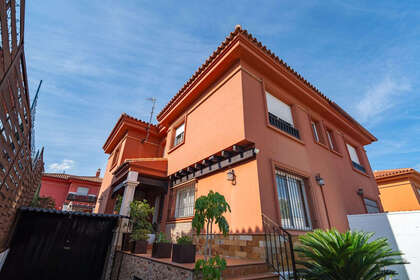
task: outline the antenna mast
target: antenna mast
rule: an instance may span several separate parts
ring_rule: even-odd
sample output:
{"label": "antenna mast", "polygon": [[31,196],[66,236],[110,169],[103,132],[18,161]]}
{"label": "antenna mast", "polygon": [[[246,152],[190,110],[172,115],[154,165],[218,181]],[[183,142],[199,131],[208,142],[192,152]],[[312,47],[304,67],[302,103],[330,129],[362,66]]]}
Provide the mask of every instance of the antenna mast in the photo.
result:
{"label": "antenna mast", "polygon": [[38,96],[42,82],[42,80],[40,80],[35,96],[30,109],[31,111],[31,155],[33,159],[35,152],[35,118],[36,108],[37,104]]}
{"label": "antenna mast", "polygon": [[151,98],[147,98],[147,100],[152,101],[152,107],[150,116],[148,124],[146,131],[148,132],[146,132],[146,136],[141,142],[141,143],[145,143],[148,140],[150,132],[150,128],[153,115],[153,114],[155,107],[156,102],[156,98],[152,97]]}

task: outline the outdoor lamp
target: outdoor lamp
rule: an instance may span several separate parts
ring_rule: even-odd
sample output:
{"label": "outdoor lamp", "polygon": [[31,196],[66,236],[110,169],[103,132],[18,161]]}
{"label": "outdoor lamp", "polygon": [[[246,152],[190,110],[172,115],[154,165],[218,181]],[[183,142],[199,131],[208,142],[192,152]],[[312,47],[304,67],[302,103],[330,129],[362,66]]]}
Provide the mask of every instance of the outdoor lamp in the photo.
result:
{"label": "outdoor lamp", "polygon": [[315,177],[315,179],[319,186],[321,187],[325,185],[324,179],[319,175],[321,174],[317,174]]}
{"label": "outdoor lamp", "polygon": [[363,196],[364,194],[364,192],[362,188],[360,188],[357,190],[357,194],[360,196]]}

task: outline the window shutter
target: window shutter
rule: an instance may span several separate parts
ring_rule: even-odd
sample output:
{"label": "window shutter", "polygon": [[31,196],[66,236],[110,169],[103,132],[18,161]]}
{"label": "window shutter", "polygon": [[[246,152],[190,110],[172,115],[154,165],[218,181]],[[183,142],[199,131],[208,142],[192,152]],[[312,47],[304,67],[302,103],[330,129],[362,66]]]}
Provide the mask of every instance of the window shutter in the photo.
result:
{"label": "window shutter", "polygon": [[347,148],[350,155],[351,160],[354,162],[358,164],[360,164],[360,162],[355,148],[352,146],[348,144],[347,143]]}
{"label": "window shutter", "polygon": [[175,136],[176,137],[184,132],[185,123],[184,125],[184,123],[177,128],[176,127]]}
{"label": "window shutter", "polygon": [[270,94],[270,93],[266,92],[267,108],[269,113],[270,113],[287,122],[291,125],[294,126],[293,119],[291,111],[291,107]]}

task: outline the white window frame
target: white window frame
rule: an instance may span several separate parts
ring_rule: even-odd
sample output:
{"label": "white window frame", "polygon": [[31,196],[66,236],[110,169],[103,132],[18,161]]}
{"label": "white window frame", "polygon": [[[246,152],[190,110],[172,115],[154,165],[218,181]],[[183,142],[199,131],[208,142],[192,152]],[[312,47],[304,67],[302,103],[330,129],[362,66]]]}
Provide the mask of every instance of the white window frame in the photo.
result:
{"label": "white window frame", "polygon": [[[282,193],[280,190],[280,186],[278,181],[278,177],[286,177],[286,186],[289,198],[290,198],[291,188],[289,185],[290,180],[294,180],[299,183],[300,191],[303,197],[299,197],[299,202],[301,205],[301,209],[304,213],[298,213],[305,215],[304,219],[306,219],[307,225],[302,225],[301,221],[299,226],[299,221],[297,221],[298,217],[292,217],[295,219],[285,218],[281,217],[281,223],[282,227],[286,229],[299,230],[312,230],[312,225],[308,202],[304,180],[299,177],[282,171],[277,169],[275,173],[276,175],[276,186],[279,206],[281,209],[280,200],[282,197]],[[292,216],[297,216],[298,209],[288,209]],[[289,200],[288,206],[291,207],[291,204]],[[296,199],[293,200],[296,202]]]}
{"label": "white window frame", "polygon": [[318,128],[315,121],[311,121],[311,124],[313,132],[316,142],[320,142],[320,139],[318,133]]}
{"label": "white window frame", "polygon": [[347,146],[347,150],[348,150],[351,161],[352,161],[360,165],[361,165],[358,153],[357,154],[357,149],[353,146],[347,143],[346,146]]}
{"label": "white window frame", "polygon": [[291,108],[292,107],[283,102],[268,92],[266,92],[267,111],[272,114],[279,118],[288,123],[293,127],[294,127],[294,123]]}
{"label": "white window frame", "polygon": [[[190,185],[183,187],[179,187],[181,188],[177,190],[176,197],[175,214],[175,218],[182,218],[194,216],[195,191],[195,182]],[[185,205],[181,206],[181,202],[180,197],[185,194],[190,195],[188,203],[188,205]],[[191,197],[191,193],[192,195],[192,200]]]}
{"label": "white window frame", "polygon": [[185,134],[185,122],[184,122],[175,129],[175,133],[174,137],[173,144],[174,147],[178,145],[184,140]]}
{"label": "white window frame", "polygon": [[330,135],[334,132],[330,131],[332,130],[326,129],[328,141],[329,141],[330,148],[333,150],[336,150],[336,146],[335,148],[333,140],[333,135]]}
{"label": "white window frame", "polygon": [[[76,194],[81,195],[85,195],[87,196],[89,192],[89,187],[87,187],[79,186],[76,191]],[[86,190],[82,192],[81,190],[80,192],[78,191],[82,189],[82,190]]]}

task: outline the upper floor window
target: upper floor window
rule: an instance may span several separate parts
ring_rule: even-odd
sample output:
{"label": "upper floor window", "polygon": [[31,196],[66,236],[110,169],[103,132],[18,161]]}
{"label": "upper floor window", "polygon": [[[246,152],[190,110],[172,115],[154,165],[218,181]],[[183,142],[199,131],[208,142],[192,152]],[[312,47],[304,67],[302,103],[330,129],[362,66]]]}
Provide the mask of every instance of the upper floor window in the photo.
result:
{"label": "upper floor window", "polygon": [[380,213],[380,211],[376,201],[368,199],[369,198],[364,198],[365,208],[366,206],[367,213]]}
{"label": "upper floor window", "polygon": [[338,151],[337,146],[335,140],[334,134],[332,130],[328,129],[327,128],[326,132],[328,140],[328,143],[331,150]]}
{"label": "upper floor window", "polygon": [[185,123],[183,123],[175,129],[175,135],[174,139],[173,146],[176,146],[181,143],[184,139],[184,137]]}
{"label": "upper floor window", "polygon": [[276,170],[276,180],[278,197],[280,206],[281,220],[281,225],[285,228],[289,229],[306,230],[311,229],[311,225],[308,208],[305,189],[304,181],[300,178],[296,176]]}
{"label": "upper floor window", "polygon": [[347,146],[348,151],[350,156],[350,158],[354,167],[359,170],[363,172],[366,172],[365,168],[361,165],[358,154],[356,148],[349,144],[346,144]]}
{"label": "upper floor window", "polygon": [[189,217],[193,215],[195,199],[195,182],[191,185],[183,188],[177,191],[176,198],[175,218]]}
{"label": "upper floor window", "polygon": [[90,188],[84,187],[78,187],[77,190],[77,194],[82,195],[88,195],[89,189]]}
{"label": "upper floor window", "polygon": [[294,126],[293,118],[292,116],[291,107],[269,93],[267,91],[266,94],[267,108],[269,116],[269,123],[274,126],[287,133],[297,138],[300,138],[298,130]]}
{"label": "upper floor window", "polygon": [[311,120],[311,126],[315,141],[321,143],[325,144],[324,142],[324,138],[322,133],[321,124],[319,121]]}

